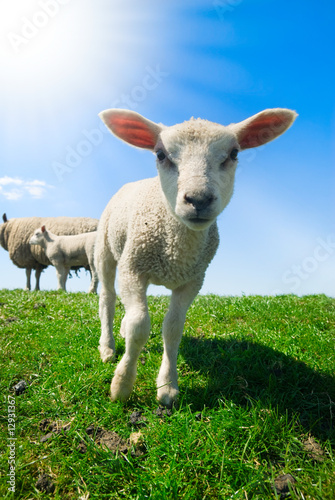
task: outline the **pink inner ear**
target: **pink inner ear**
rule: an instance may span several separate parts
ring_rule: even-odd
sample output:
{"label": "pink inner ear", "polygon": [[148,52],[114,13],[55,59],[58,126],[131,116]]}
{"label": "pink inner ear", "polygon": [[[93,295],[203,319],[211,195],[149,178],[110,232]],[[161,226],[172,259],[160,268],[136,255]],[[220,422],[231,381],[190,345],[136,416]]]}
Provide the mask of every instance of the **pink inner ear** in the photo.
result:
{"label": "pink inner ear", "polygon": [[113,133],[125,141],[137,147],[149,149],[153,149],[156,143],[157,135],[149,126],[149,125],[139,119],[116,114],[108,117],[107,122],[108,126],[112,129]]}
{"label": "pink inner ear", "polygon": [[45,227],[44,224],[41,228],[42,232],[45,232]]}
{"label": "pink inner ear", "polygon": [[285,131],[289,127],[292,122],[292,115],[288,116],[287,113],[275,112],[271,113],[264,113],[252,120],[244,126],[238,134],[238,138],[241,149],[246,149],[260,146],[274,139]]}

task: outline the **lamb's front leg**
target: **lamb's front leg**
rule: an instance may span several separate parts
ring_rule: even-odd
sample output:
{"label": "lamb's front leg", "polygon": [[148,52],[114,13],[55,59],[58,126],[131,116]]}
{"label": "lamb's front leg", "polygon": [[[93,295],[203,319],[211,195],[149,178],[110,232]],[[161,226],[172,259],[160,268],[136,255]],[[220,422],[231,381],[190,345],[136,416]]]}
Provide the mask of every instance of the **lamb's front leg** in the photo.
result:
{"label": "lamb's front leg", "polygon": [[126,321],[123,319],[122,326],[123,334],[126,340],[126,347],[125,352],[115,371],[111,386],[111,398],[113,401],[117,399],[124,401],[130,396],[135,382],[137,371],[137,362],[142,349],[150,333],[150,319],[147,305],[146,294],[147,284],[138,282],[136,288],[134,285],[135,278],[130,280],[132,283],[131,291],[122,285],[122,281],[120,277],[121,296],[125,307],[126,313]]}
{"label": "lamb's front leg", "polygon": [[70,268],[66,267],[62,264],[57,263],[56,265],[54,264],[56,268],[56,271],[58,283],[58,290],[62,290],[66,291],[66,283]]}
{"label": "lamb's front leg", "polygon": [[157,399],[166,406],[171,406],[177,398],[179,392],[178,387],[177,360],[178,350],[182,335],[187,311],[201,287],[202,281],[200,282],[193,282],[188,284],[173,291],[169,309],[163,323],[163,335],[164,349],[162,362],[157,379]]}

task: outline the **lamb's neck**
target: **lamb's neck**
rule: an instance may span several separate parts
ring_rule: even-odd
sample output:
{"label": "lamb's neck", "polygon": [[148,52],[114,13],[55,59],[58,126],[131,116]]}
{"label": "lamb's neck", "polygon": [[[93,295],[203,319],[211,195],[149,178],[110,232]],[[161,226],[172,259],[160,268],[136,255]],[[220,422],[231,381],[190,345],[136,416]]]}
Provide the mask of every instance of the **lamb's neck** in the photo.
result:
{"label": "lamb's neck", "polygon": [[202,254],[213,234],[213,231],[216,226],[216,221],[214,221],[212,225],[202,230],[195,230],[191,229],[187,226],[174,215],[171,215],[173,222],[167,226],[170,228],[166,234],[166,241],[169,247],[176,258],[183,260],[187,253],[189,260],[196,259]]}
{"label": "lamb's neck", "polygon": [[44,241],[45,247],[49,245],[50,244],[54,243],[57,238],[56,235],[53,234],[49,232],[45,232],[47,233],[44,233]]}

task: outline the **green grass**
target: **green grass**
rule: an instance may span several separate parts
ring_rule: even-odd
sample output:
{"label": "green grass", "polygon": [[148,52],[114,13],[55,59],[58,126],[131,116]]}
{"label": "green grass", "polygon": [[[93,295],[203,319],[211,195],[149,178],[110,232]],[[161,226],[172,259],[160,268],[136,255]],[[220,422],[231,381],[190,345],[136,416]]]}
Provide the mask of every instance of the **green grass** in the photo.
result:
{"label": "green grass", "polygon": [[[328,500],[335,498],[334,430],[335,408],[335,300],[323,296],[235,297],[199,296],[189,310],[178,358],[180,395],[179,403],[170,416],[158,417],[155,381],[162,355],[161,324],[168,305],[168,297],[149,297],[149,305],[152,321],[152,333],[141,357],[135,389],[128,403],[110,402],[109,389],[115,364],[102,364],[97,348],[100,331],[98,316],[98,297],[81,293],[8,291],[0,290],[0,370],[1,384],[0,471],[0,498],[12,498],[7,482],[9,451],[8,444],[8,397],[13,395],[13,385],[23,379],[30,383],[25,392],[15,396],[15,468],[16,498],[31,499],[52,497],[57,499],[84,498],[97,499],[257,499],[262,500],[280,498],[271,487],[278,476],[289,473],[297,480],[290,498]],[[141,431],[146,453],[142,456],[114,454],[88,438],[85,431],[90,424],[115,432],[125,439],[137,429],[130,424],[130,414],[140,410],[146,419]],[[69,431],[54,435],[44,443],[39,440],[47,431],[40,430],[40,422],[47,418],[62,425],[71,424]],[[49,474],[55,486],[54,494],[41,493],[35,486],[40,473]],[[115,321],[117,360],[124,352],[124,340],[117,334],[124,308],[118,302]],[[303,443],[310,437],[322,447],[319,454],[306,450]],[[78,446],[83,439],[87,444],[87,453],[80,453]]]}

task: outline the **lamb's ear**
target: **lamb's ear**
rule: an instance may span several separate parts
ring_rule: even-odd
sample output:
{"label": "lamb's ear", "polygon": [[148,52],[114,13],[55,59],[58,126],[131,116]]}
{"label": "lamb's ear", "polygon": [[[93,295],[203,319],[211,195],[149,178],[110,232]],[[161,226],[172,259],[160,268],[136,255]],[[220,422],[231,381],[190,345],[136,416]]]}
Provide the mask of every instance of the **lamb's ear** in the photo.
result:
{"label": "lamb's ear", "polygon": [[2,217],[3,218],[3,222],[6,223],[8,220],[5,212]]}
{"label": "lamb's ear", "polygon": [[260,146],[276,138],[287,130],[291,126],[298,115],[296,112],[288,109],[276,108],[274,109],[267,109],[239,123],[232,125],[232,127],[237,136],[237,137],[241,150]]}
{"label": "lamb's ear", "polygon": [[44,224],[41,228],[42,233],[44,233],[46,229],[45,225]]}
{"label": "lamb's ear", "polygon": [[139,114],[130,110],[116,109],[111,109],[100,112],[99,116],[112,133],[124,141],[134,146],[152,150],[156,144],[158,136],[162,128],[157,124],[145,118]]}

